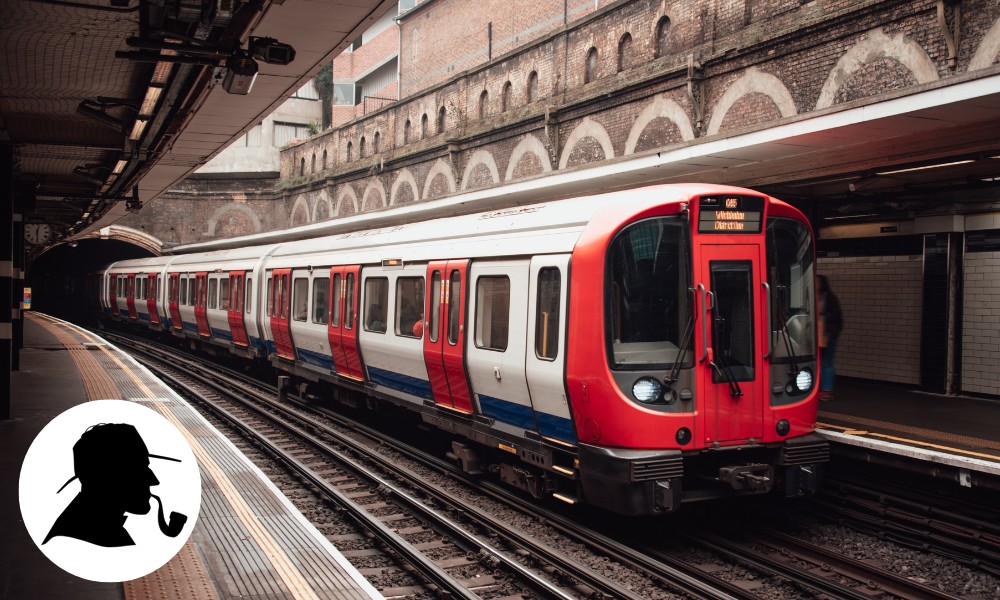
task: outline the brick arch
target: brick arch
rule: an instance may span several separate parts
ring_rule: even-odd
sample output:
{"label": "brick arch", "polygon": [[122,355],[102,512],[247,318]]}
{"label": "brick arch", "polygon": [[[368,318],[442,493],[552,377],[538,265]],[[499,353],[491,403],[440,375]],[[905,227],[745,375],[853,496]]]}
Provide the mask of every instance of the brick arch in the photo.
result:
{"label": "brick arch", "polygon": [[715,105],[706,132],[707,136],[718,133],[728,112],[737,101],[749,94],[756,93],[764,95],[771,99],[774,103],[782,117],[795,116],[797,112],[794,102],[788,89],[780,79],[751,66],[745,73],[729,86],[726,91]]}
{"label": "brick arch", "polygon": [[584,117],[581,123],[571,132],[566,141],[560,161],[559,169],[564,169],[568,163],[572,151],[577,144],[587,138],[593,138],[601,147],[604,153],[604,160],[614,158],[614,149],[609,135],[603,126],[589,117]]}
{"label": "brick arch", "polygon": [[625,145],[624,155],[633,154],[643,132],[652,121],[658,118],[664,118],[675,124],[680,132],[683,141],[689,141],[694,139],[694,134],[688,114],[678,103],[662,95],[656,97],[638,116],[631,129]]}
{"label": "brick arch", "polygon": [[397,176],[391,188],[389,203],[390,206],[395,206],[400,195],[403,185],[409,185],[414,202],[420,198],[417,194],[418,186],[415,177],[410,169],[404,168]]}
{"label": "brick arch", "polygon": [[373,208],[384,208],[387,204],[387,197],[385,188],[381,181],[377,179],[373,179],[368,183],[362,196],[362,210],[367,211],[368,209],[369,199],[372,194],[377,194],[377,205]]}
{"label": "brick arch", "polygon": [[546,173],[552,170],[547,149],[544,145],[535,135],[528,134],[516,145],[511,154],[505,176],[505,181],[509,181],[513,179],[513,175],[517,166],[524,157],[528,155],[535,156],[541,164],[542,172]]}
{"label": "brick arch", "polygon": [[345,216],[359,213],[358,206],[358,199],[352,187],[348,184],[343,186],[343,188],[338,196],[336,203],[336,216]]}
{"label": "brick arch", "polygon": [[939,77],[934,63],[921,46],[901,33],[890,36],[879,30],[873,30],[862,40],[856,44],[843,55],[828,77],[821,90],[815,109],[818,110],[833,105],[837,93],[843,83],[865,65],[880,59],[892,59],[907,69],[920,84],[938,80]]}
{"label": "brick arch", "polygon": [[249,221],[252,227],[252,231],[245,233],[255,233],[261,231],[261,225],[260,220],[256,213],[244,203],[231,202],[224,205],[215,210],[211,217],[208,219],[206,236],[215,236],[221,219],[227,214],[231,212],[235,213],[238,218],[245,221]]}
{"label": "brick arch", "polygon": [[424,185],[422,194],[422,198],[428,199],[432,183],[437,176],[443,176],[447,182],[448,190],[452,193],[456,191],[455,176],[452,167],[442,159],[438,159],[427,174]]}
{"label": "brick arch", "polygon": [[485,150],[477,150],[471,156],[464,172],[461,189],[467,189],[471,177],[475,168],[480,165],[484,165],[489,171],[493,184],[500,183],[499,174],[497,165],[491,153]]}
{"label": "brick arch", "polygon": [[[128,243],[141,248],[156,256],[163,256],[163,241],[147,232],[119,225],[110,225],[81,236],[75,239],[112,239]],[[60,246],[62,244],[57,244],[43,249],[43,254]],[[213,235],[210,231],[208,235]]]}
{"label": "brick arch", "polygon": [[[308,224],[310,221],[310,211],[308,206],[308,202],[304,197],[300,197],[296,201],[291,211],[289,221],[289,226],[294,227],[294,226]],[[300,223],[299,215],[301,215],[301,221]]]}
{"label": "brick arch", "polygon": [[333,205],[329,197],[329,190],[325,188],[321,190],[313,207],[312,217],[312,221],[315,222],[328,219],[333,216]]}
{"label": "brick arch", "polygon": [[1000,19],[998,19],[988,31],[981,41],[970,62],[967,71],[971,71],[986,68],[990,66],[995,62],[1000,51]]}

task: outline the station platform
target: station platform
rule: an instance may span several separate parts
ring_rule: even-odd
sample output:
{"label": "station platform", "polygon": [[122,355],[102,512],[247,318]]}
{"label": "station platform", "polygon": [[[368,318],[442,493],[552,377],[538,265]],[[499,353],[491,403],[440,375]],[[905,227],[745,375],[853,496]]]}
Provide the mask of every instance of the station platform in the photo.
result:
{"label": "station platform", "polygon": [[[0,424],[0,598],[161,600],[169,598],[340,599],[382,598],[379,593],[291,503],[250,460],[175,393],[135,361],[94,334],[42,314],[26,313],[19,371],[11,373],[12,419]],[[201,510],[190,537],[178,554],[163,567],[144,577],[121,583],[98,583],[74,576],[52,563],[33,541],[23,521],[18,497],[19,473],[28,449],[38,433],[57,416],[79,403],[107,399],[130,400],[157,410],[182,431],[197,458],[201,477]]]}
{"label": "station platform", "polygon": [[820,403],[816,427],[833,445],[834,461],[838,455],[904,469],[941,479],[950,479],[964,487],[981,487],[1000,490],[1000,399],[931,394],[899,385],[838,377],[834,399]]}

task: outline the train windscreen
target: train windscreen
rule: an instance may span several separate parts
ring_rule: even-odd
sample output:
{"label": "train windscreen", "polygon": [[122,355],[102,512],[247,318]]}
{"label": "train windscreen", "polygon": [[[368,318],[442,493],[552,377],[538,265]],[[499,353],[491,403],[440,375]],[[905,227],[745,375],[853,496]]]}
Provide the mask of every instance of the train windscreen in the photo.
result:
{"label": "train windscreen", "polygon": [[768,281],[771,293],[772,363],[789,363],[794,361],[815,359],[815,272],[813,242],[808,228],[804,223],[786,218],[771,218],[767,220],[766,231]]}

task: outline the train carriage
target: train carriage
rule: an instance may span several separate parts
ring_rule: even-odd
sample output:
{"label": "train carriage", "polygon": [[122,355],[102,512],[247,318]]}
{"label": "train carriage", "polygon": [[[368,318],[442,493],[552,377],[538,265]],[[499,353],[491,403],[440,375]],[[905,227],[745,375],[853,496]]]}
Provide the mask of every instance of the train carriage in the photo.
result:
{"label": "train carriage", "polygon": [[[368,229],[363,216],[353,231],[269,246],[191,255],[171,264],[196,282],[195,304],[204,303],[208,320],[219,307],[223,279],[242,269],[255,275],[257,306],[250,309],[270,363],[304,381],[327,381],[367,400],[400,406],[454,436],[452,456],[468,473],[497,472],[503,481],[537,496],[585,502],[624,514],[641,515],[675,511],[682,502],[771,492],[790,497],[815,491],[829,448],[813,431],[817,407],[817,359],[814,243],[811,228],[799,210],[751,190],[711,185],[667,185]],[[238,253],[246,263],[237,268],[227,253]],[[223,339],[212,326],[205,341]],[[417,208],[399,209],[401,218]]]}

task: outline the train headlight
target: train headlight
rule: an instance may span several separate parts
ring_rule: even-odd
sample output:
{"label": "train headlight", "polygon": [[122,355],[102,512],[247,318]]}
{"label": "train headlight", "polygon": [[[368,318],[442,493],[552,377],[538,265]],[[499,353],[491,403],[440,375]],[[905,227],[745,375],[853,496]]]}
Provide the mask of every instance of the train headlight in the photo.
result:
{"label": "train headlight", "polygon": [[642,377],[633,384],[632,393],[636,400],[645,403],[652,403],[658,401],[662,394],[662,387],[658,381],[650,377]]}
{"label": "train headlight", "polygon": [[803,368],[794,374],[794,379],[787,384],[786,391],[790,394],[804,393],[812,388],[814,381],[813,372],[808,368]]}

